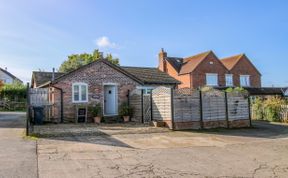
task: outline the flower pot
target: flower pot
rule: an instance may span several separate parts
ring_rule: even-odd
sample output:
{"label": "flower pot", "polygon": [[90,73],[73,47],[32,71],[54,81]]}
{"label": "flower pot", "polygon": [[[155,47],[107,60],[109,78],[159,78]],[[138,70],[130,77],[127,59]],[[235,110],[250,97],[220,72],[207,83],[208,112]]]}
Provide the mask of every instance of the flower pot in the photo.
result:
{"label": "flower pot", "polygon": [[94,123],[100,124],[101,120],[101,117],[94,117]]}
{"label": "flower pot", "polygon": [[130,116],[123,116],[124,122],[129,122],[130,120]]}

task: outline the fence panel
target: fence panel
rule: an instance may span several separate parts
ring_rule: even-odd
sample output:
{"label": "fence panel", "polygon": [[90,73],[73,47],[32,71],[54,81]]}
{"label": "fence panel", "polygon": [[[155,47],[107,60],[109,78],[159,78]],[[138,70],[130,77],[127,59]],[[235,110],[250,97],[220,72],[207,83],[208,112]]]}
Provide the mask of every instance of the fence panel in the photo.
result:
{"label": "fence panel", "polygon": [[189,89],[178,89],[174,90],[174,121],[177,122],[196,121],[200,121],[200,101],[199,103],[200,98],[199,91],[197,91]]}
{"label": "fence panel", "polygon": [[202,92],[202,102],[203,122],[203,127],[206,128],[226,127],[227,126],[226,117],[226,110],[225,93],[221,91],[213,89],[211,90]]}
{"label": "fence panel", "polygon": [[151,98],[150,94],[144,94],[143,97],[143,122],[145,123],[149,123],[151,120]]}
{"label": "fence panel", "polygon": [[248,98],[243,95],[243,94],[236,92],[229,92],[231,93],[227,93],[228,107],[228,115],[229,121],[238,120],[248,119],[249,121],[249,105]]}
{"label": "fence panel", "polygon": [[47,88],[32,88],[30,89],[29,89],[30,105],[31,106],[40,106],[49,105],[49,101],[48,99],[49,93],[49,89]]}
{"label": "fence panel", "polygon": [[163,122],[167,126],[170,128],[172,128],[172,116],[171,111],[172,113],[171,96],[171,88],[162,87],[158,87],[152,91],[152,108],[153,120]]}
{"label": "fence panel", "polygon": [[136,89],[131,92],[130,91],[129,98],[129,102],[130,106],[132,106],[134,110],[134,114],[131,119],[133,121],[137,122],[141,122],[142,120],[142,98],[141,100],[142,94],[140,89]]}

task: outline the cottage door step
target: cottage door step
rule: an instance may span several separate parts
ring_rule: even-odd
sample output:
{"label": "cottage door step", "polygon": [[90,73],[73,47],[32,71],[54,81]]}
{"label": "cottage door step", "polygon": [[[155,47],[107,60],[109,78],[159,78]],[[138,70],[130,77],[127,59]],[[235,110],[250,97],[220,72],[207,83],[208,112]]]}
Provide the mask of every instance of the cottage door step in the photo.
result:
{"label": "cottage door step", "polygon": [[104,115],[109,116],[113,115],[117,115],[117,105],[116,90],[116,86],[112,85],[105,85],[104,88]]}

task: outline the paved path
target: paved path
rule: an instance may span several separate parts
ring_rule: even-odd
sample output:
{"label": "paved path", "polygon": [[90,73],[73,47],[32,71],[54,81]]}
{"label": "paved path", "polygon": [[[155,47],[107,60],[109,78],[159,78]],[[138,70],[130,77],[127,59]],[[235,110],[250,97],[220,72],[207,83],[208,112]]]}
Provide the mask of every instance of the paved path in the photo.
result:
{"label": "paved path", "polygon": [[6,113],[0,112],[0,178],[32,178],[37,177],[37,167],[36,146],[36,142],[32,140],[23,139],[24,134],[25,130],[25,113]]}
{"label": "paved path", "polygon": [[288,125],[279,124],[260,123],[254,124],[258,127],[251,129],[235,129],[229,130],[194,132],[189,131],[185,132],[145,133],[147,134],[130,133],[124,134],[110,134],[94,136],[83,136],[75,135],[68,137],[61,137],[43,138],[38,141],[38,149],[39,173],[41,178],[82,178],[115,177],[120,178],[141,177],[156,178],[193,177],[241,177],[262,178],[271,177],[288,178]]}

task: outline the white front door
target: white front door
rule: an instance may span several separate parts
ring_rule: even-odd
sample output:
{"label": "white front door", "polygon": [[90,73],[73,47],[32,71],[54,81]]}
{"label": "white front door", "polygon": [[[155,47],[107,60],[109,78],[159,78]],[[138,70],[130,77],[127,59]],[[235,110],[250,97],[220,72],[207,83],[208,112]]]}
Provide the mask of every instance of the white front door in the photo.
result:
{"label": "white front door", "polygon": [[104,114],[107,115],[117,115],[117,103],[116,86],[114,85],[105,85],[104,88]]}

